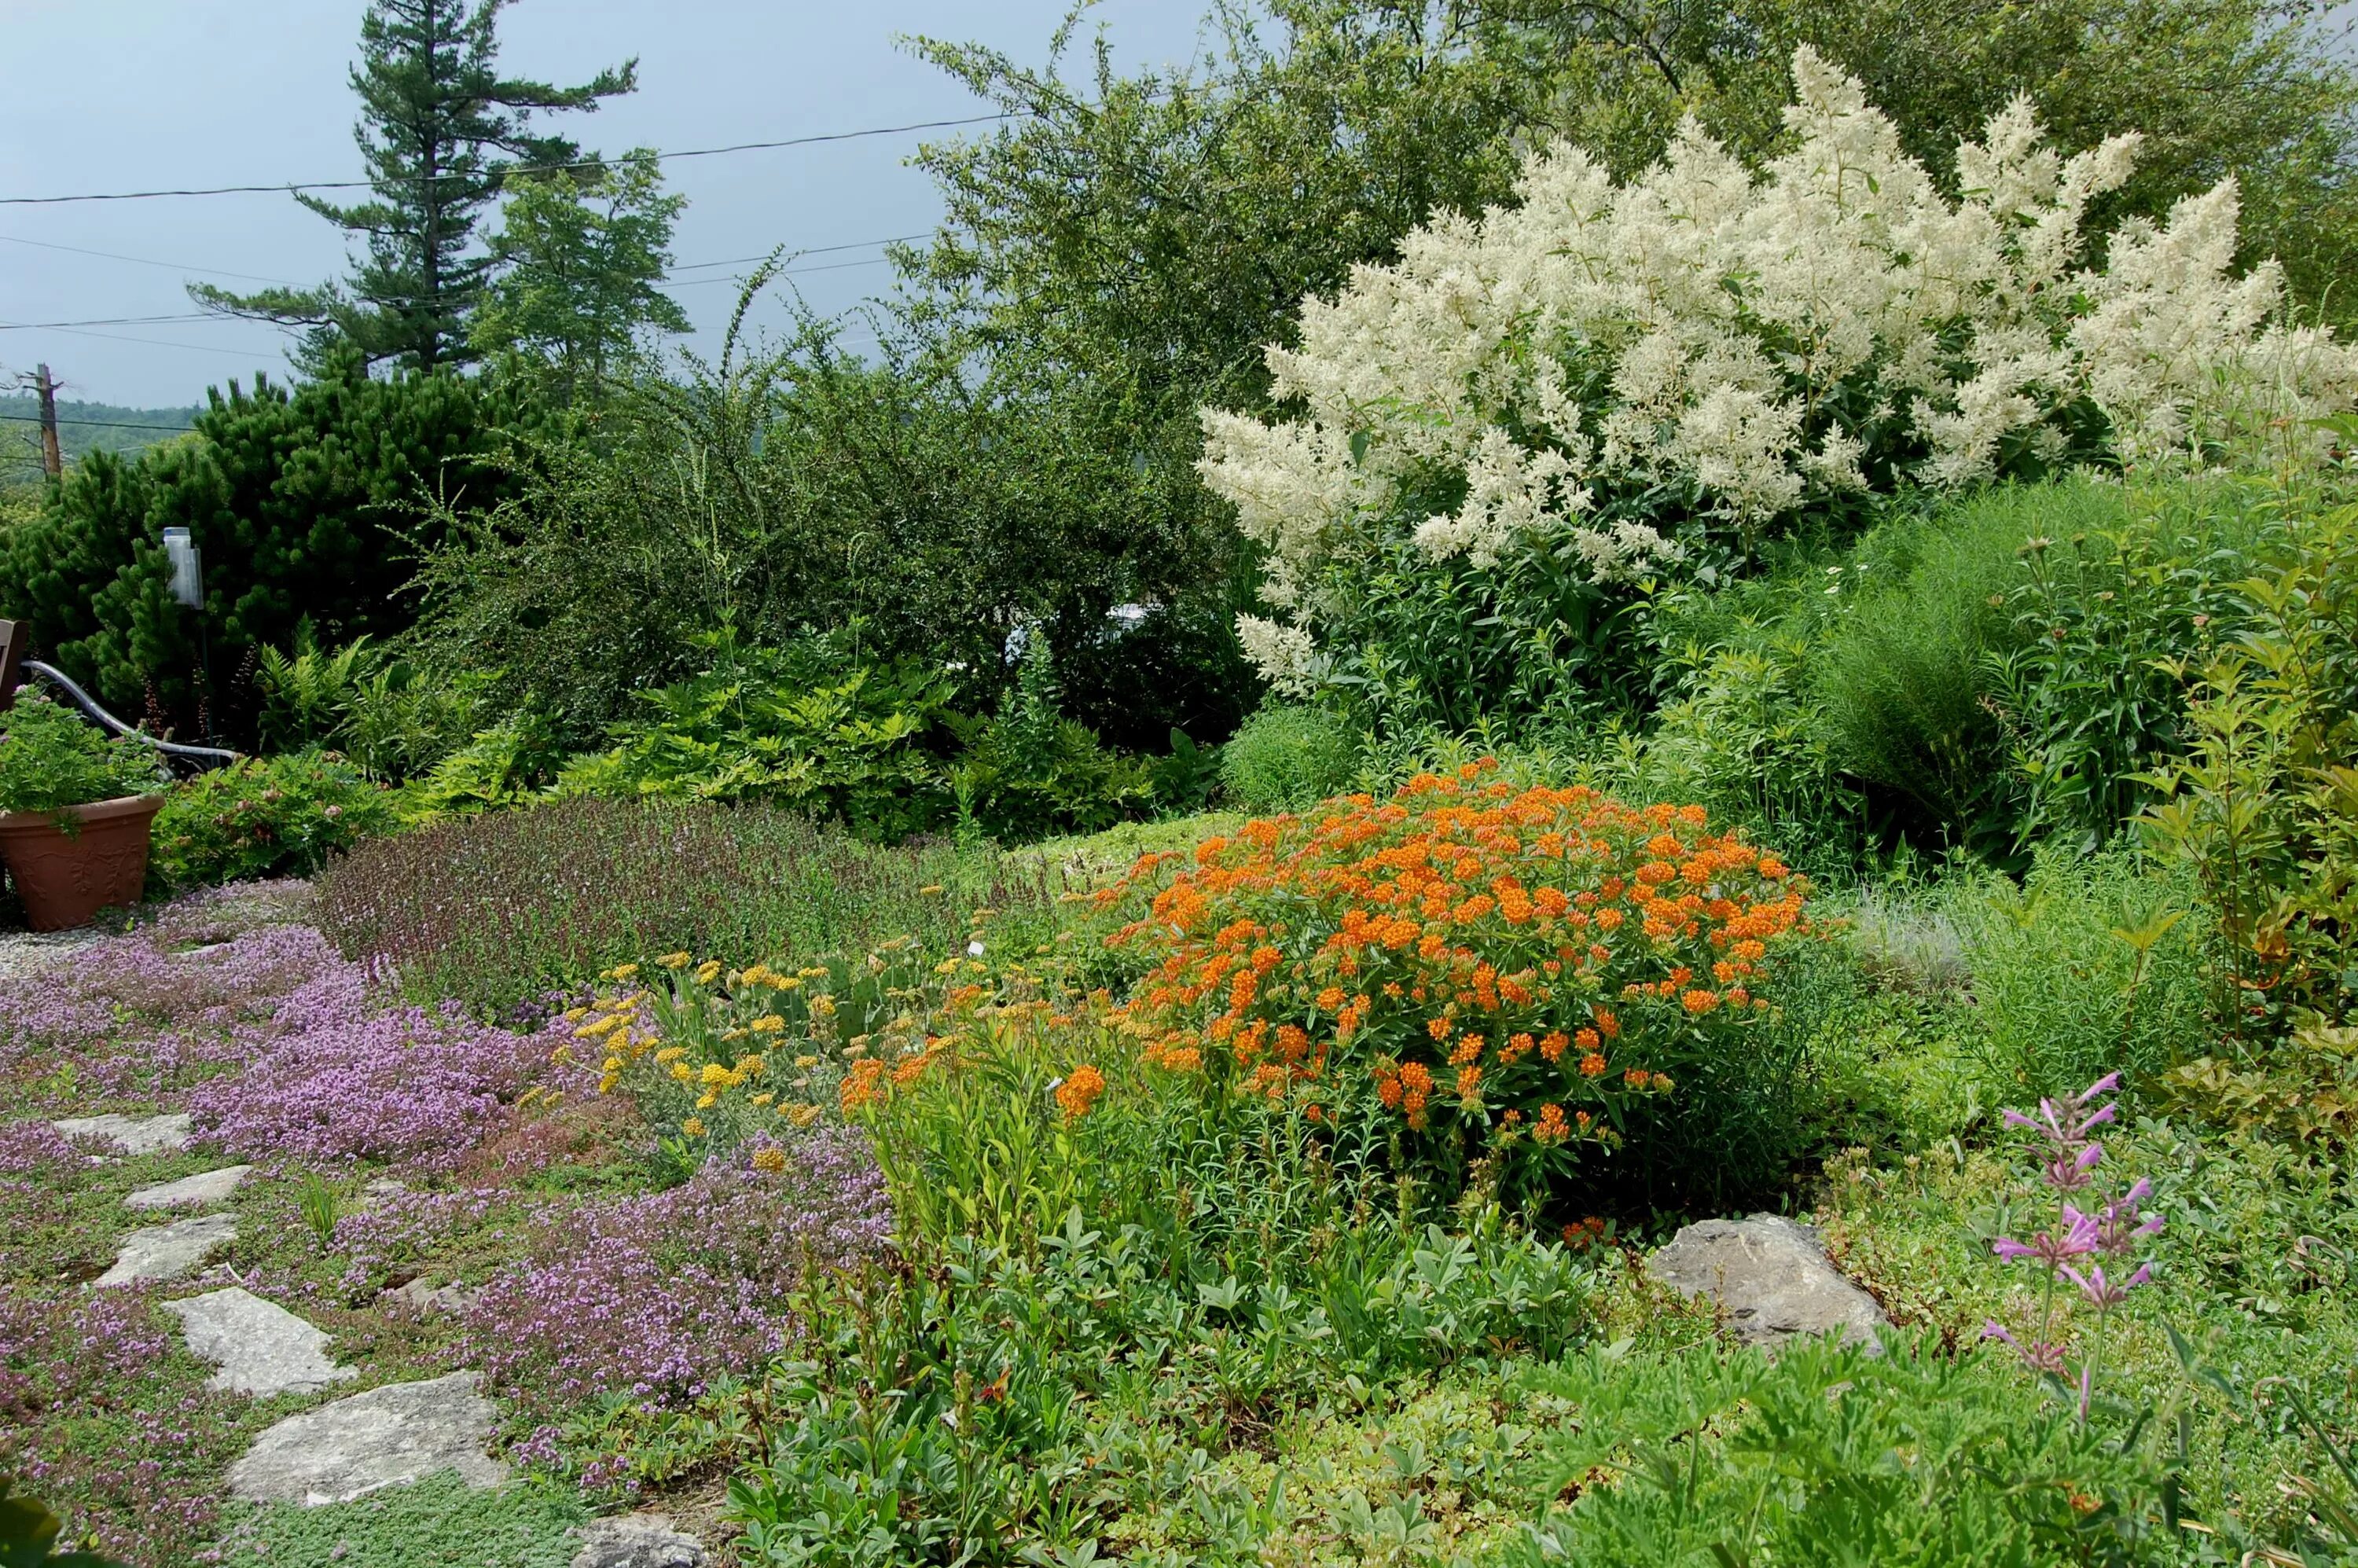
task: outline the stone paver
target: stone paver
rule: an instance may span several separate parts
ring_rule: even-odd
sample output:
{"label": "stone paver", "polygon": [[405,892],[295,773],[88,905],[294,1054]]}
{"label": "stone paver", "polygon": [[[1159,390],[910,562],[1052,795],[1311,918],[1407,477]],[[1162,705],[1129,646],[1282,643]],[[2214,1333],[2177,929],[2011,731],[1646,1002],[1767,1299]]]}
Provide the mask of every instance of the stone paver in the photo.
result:
{"label": "stone paver", "polygon": [[114,1114],[55,1120],[51,1126],[65,1137],[94,1136],[112,1141],[125,1154],[135,1155],[184,1149],[190,1137],[190,1119],[187,1114],[174,1113],[138,1119]]}
{"label": "stone paver", "polygon": [[1764,1213],[1742,1220],[1711,1219],[1684,1227],[1647,1262],[1648,1273],[1684,1296],[1707,1296],[1720,1308],[1726,1329],[1737,1340],[1772,1349],[1796,1336],[1837,1333],[1847,1342],[1879,1343],[1877,1332],[1889,1322],[1873,1298],[1833,1266],[1812,1227]]}
{"label": "stone paver", "polygon": [[318,1505],[347,1501],[446,1470],[455,1470],[467,1485],[487,1488],[506,1480],[509,1467],[483,1452],[498,1423],[497,1407],[474,1390],[475,1373],[461,1371],[431,1380],[389,1385],[351,1396],[281,1421],[265,1431],[227,1473],[231,1490],[239,1498]]}
{"label": "stone paver", "polygon": [[704,1568],[709,1560],[701,1541],[677,1530],[667,1517],[660,1514],[632,1514],[594,1520],[575,1530],[584,1544],[571,1560],[570,1568]]}
{"label": "stone paver", "polygon": [[236,1240],[236,1218],[229,1215],[208,1215],[176,1221],[168,1225],[133,1231],[123,1238],[116,1262],[95,1281],[101,1287],[143,1281],[166,1281],[179,1278],[201,1265],[212,1253]]}
{"label": "stone paver", "polygon": [[181,1319],[184,1336],[192,1353],[220,1368],[208,1387],[264,1397],[285,1392],[310,1392],[358,1376],[357,1368],[338,1366],[328,1357],[329,1336],[297,1315],[237,1286],[164,1303],[165,1309]]}
{"label": "stone paver", "polygon": [[456,1281],[437,1288],[422,1276],[382,1292],[380,1301],[405,1306],[421,1313],[431,1311],[459,1313],[472,1307],[481,1292]]}
{"label": "stone paver", "polygon": [[250,1164],[237,1164],[135,1191],[124,1198],[124,1206],[135,1210],[151,1211],[187,1207],[212,1207],[228,1201],[253,1168]]}

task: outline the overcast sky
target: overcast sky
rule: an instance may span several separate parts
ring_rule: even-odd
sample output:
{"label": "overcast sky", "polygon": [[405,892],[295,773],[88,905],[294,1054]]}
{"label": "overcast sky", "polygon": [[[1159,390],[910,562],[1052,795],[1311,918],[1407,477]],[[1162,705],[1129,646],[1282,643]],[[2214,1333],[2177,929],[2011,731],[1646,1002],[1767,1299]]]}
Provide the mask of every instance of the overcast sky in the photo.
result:
{"label": "overcast sky", "polygon": [[[350,178],[362,172],[351,134],[355,107],[345,75],[355,50],[362,0],[5,0],[0,37],[0,197]],[[633,55],[642,62],[638,93],[557,124],[590,148],[697,147],[957,117],[985,107],[897,43],[907,33],[982,40],[1039,62],[1068,0],[523,0],[503,16],[501,66],[508,72],[570,84]],[[263,194],[0,208],[0,323],[40,323],[186,313],[184,281],[313,283],[343,270],[343,235],[280,191]],[[744,269],[687,266],[789,247],[867,246],[810,257],[806,267],[870,260],[879,239],[925,232],[940,212],[930,181],[903,162],[920,137],[908,135],[670,163],[666,178],[691,202],[677,229],[678,297],[708,343],[736,299],[730,283],[686,284]],[[151,407],[199,402],[207,384],[284,368],[283,334],[266,324],[211,320],[0,331],[0,368],[12,375],[46,360],[74,398]],[[1128,69],[1186,59],[1197,45],[1200,0],[1108,0],[1095,13]],[[838,311],[888,284],[890,268],[870,264],[805,274],[796,280],[817,308]]]}

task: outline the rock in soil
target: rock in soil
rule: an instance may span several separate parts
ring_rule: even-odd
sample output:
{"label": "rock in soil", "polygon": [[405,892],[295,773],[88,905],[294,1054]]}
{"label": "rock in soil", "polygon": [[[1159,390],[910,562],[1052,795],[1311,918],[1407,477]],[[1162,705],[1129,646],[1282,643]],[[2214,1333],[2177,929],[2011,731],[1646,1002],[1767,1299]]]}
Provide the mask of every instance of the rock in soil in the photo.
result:
{"label": "rock in soil", "polygon": [[328,1356],[329,1336],[295,1314],[237,1286],[164,1303],[165,1309],[180,1318],[190,1352],[220,1368],[208,1387],[264,1397],[284,1392],[310,1392],[358,1376],[356,1368],[337,1366]]}
{"label": "rock in soil", "polygon": [[185,1207],[210,1208],[227,1202],[253,1168],[250,1164],[237,1164],[132,1192],[124,1200],[125,1206],[136,1210],[165,1210]]}
{"label": "rock in soil", "polygon": [[296,1502],[312,1506],[350,1501],[388,1487],[407,1484],[441,1471],[455,1470],[466,1485],[489,1488],[507,1479],[508,1466],[483,1452],[499,1422],[497,1407],[474,1390],[475,1373],[461,1370],[432,1380],[386,1385],[287,1418],[264,1432],[227,1475],[233,1495],[247,1500]]}
{"label": "rock in soil", "polygon": [[1725,1329],[1738,1341],[1773,1349],[1795,1336],[1838,1333],[1845,1342],[1879,1343],[1877,1331],[1889,1324],[1875,1299],[1833,1267],[1813,1227],[1765,1213],[1741,1220],[1710,1219],[1682,1227],[1646,1265],[1652,1277],[1683,1295],[1708,1297],[1719,1309]]}
{"label": "rock in soil", "polygon": [[113,1142],[125,1154],[137,1155],[158,1152],[176,1152],[186,1147],[190,1136],[190,1119],[187,1114],[174,1113],[136,1119],[114,1114],[56,1120],[51,1126],[63,1137],[98,1137]]}
{"label": "rock in soil", "polygon": [[95,1281],[101,1287],[146,1281],[168,1281],[181,1277],[202,1264],[211,1253],[233,1243],[237,1236],[236,1219],[231,1215],[210,1215],[179,1220],[165,1226],[132,1231],[122,1238],[117,1261]]}
{"label": "rock in soil", "polygon": [[420,1313],[430,1311],[459,1313],[468,1310],[479,1299],[481,1292],[456,1281],[436,1289],[422,1276],[381,1292],[380,1301],[401,1305]]}
{"label": "rock in soil", "polygon": [[676,1529],[668,1518],[660,1514],[633,1514],[598,1519],[575,1529],[584,1544],[571,1560],[570,1568],[705,1568],[708,1559],[701,1541]]}

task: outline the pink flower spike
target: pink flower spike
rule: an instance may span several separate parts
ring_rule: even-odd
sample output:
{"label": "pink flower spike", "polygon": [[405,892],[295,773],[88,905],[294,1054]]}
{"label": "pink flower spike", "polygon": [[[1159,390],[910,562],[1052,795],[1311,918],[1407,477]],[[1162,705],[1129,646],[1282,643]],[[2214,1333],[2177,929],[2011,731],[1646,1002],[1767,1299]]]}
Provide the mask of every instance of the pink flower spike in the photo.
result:
{"label": "pink flower spike", "polygon": [[2075,1098],[2075,1103],[2083,1105],[2100,1095],[2113,1091],[2118,1085],[2120,1074],[2116,1071],[2106,1075],[2091,1085]]}

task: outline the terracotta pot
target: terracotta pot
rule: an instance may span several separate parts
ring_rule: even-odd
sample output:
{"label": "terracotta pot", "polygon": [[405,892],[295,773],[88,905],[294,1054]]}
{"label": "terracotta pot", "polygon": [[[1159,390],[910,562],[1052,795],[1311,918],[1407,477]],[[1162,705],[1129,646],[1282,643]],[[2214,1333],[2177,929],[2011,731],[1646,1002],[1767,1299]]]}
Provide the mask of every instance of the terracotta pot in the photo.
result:
{"label": "terracotta pot", "polygon": [[[34,931],[63,930],[87,923],[101,908],[135,904],[142,895],[149,853],[151,826],[166,797],[158,795],[125,797],[46,812],[0,813],[0,856],[12,876]],[[70,835],[59,823],[61,817],[72,817],[80,826]]]}

